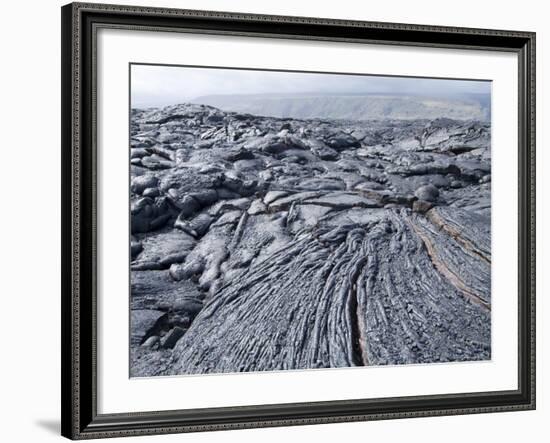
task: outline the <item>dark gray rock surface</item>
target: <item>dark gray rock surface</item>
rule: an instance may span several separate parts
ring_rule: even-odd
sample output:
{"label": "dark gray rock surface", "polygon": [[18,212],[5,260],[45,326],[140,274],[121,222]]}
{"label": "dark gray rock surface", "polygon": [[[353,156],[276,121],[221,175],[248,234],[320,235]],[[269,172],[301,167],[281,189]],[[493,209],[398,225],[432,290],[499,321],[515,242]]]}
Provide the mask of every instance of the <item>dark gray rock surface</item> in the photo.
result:
{"label": "dark gray rock surface", "polygon": [[490,358],[491,180],[490,124],[478,121],[428,120],[368,120],[282,119],[221,111],[211,106],[180,104],[160,109],[132,110],[131,121],[131,290],[131,375],[138,376],[483,360]]}

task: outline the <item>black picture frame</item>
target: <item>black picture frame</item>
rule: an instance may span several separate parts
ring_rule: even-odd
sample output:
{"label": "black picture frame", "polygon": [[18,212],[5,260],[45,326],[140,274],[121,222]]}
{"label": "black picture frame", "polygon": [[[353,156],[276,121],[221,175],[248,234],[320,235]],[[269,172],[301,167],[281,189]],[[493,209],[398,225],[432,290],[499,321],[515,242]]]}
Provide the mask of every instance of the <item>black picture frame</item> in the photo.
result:
{"label": "black picture frame", "polygon": [[[535,409],[535,33],[525,32],[293,17],[77,3],[63,6],[61,39],[62,55],[62,197],[62,436],[78,439],[323,423],[522,410]],[[519,362],[518,390],[376,399],[364,399],[318,402],[111,414],[97,414],[96,357],[96,215],[96,181],[97,173],[95,135],[95,45],[96,31],[100,26],[153,31],[194,32],[299,39],[503,51],[517,53],[519,68],[519,138],[518,142],[519,176],[518,190],[519,248],[518,252]]]}

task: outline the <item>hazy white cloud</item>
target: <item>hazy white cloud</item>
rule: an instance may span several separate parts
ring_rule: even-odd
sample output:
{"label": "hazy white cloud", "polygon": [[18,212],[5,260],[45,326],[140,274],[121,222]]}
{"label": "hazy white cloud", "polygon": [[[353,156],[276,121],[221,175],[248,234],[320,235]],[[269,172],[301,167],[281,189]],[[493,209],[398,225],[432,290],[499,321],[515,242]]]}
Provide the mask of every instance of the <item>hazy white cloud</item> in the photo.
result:
{"label": "hazy white cloud", "polygon": [[431,95],[435,96],[474,93],[489,93],[491,85],[489,81],[433,79],[406,77],[385,77],[377,76],[304,73],[208,68],[195,68],[174,66],[132,65],[131,76],[131,98],[133,107],[161,106],[189,101],[205,95],[234,94],[252,94],[275,93],[279,94],[302,93],[386,93]]}

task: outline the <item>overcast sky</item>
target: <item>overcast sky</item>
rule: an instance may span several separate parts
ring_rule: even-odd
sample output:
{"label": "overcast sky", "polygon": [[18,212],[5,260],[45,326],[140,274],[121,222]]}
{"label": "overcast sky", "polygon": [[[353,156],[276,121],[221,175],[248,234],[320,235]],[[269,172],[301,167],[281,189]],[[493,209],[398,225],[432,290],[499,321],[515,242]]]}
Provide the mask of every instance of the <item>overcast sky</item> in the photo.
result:
{"label": "overcast sky", "polygon": [[452,80],[405,77],[389,77],[358,75],[346,75],[261,71],[211,68],[198,68],[145,65],[131,65],[131,93],[132,107],[140,108],[149,107],[157,107],[185,102],[192,102],[198,97],[206,95],[233,94],[252,94],[275,93],[281,94],[302,93],[379,93],[430,95],[438,96],[471,93],[490,93],[491,84],[487,81]]}

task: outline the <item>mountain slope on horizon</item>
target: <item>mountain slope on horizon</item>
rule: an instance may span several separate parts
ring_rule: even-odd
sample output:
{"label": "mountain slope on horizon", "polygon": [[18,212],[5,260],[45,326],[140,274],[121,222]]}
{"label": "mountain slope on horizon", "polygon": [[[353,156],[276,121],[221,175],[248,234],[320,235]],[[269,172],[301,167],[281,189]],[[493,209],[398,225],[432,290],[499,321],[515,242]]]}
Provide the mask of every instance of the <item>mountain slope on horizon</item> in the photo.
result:
{"label": "mountain slope on horizon", "polygon": [[490,120],[490,96],[486,94],[474,94],[446,97],[435,96],[431,97],[410,95],[374,94],[305,94],[261,94],[239,95],[212,95],[197,97],[192,102],[214,106],[225,111],[230,111],[282,118],[297,118],[301,119],[322,118],[356,120],[371,120],[394,119],[402,120],[448,118],[459,120],[478,120],[485,121]]}

